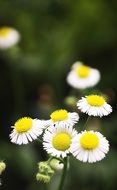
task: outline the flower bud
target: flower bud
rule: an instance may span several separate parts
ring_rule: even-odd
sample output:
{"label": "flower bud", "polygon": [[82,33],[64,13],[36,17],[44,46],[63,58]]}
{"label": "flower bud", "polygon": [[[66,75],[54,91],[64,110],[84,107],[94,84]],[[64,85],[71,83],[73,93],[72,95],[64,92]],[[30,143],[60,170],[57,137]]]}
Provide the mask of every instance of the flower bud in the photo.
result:
{"label": "flower bud", "polygon": [[58,160],[54,158],[54,160],[53,158],[50,162],[50,167],[51,165],[52,169],[57,170],[62,170],[64,166],[65,165]]}
{"label": "flower bud", "polygon": [[51,167],[48,163],[49,162],[44,161],[46,162],[41,162],[37,165],[39,165],[39,169],[40,173],[47,174],[49,174],[51,177],[54,173],[54,169],[53,171]]}
{"label": "flower bud", "polygon": [[50,177],[51,176],[47,175],[41,173],[37,173],[36,177],[37,181],[40,181],[45,183],[49,183],[50,181]]}
{"label": "flower bud", "polygon": [[69,106],[73,106],[74,107],[76,105],[77,99],[75,96],[69,96],[67,97],[66,97],[64,101],[65,101],[65,104]]}

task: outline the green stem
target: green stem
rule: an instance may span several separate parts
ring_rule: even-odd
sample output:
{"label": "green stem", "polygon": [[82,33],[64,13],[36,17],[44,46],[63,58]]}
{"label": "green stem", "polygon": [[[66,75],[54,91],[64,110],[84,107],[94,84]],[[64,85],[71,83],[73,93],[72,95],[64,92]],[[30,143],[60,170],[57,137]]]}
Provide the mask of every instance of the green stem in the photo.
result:
{"label": "green stem", "polygon": [[64,160],[64,166],[61,177],[60,183],[58,187],[58,190],[62,190],[64,183],[66,175],[67,167],[67,161],[68,163],[67,156]]}
{"label": "green stem", "polygon": [[84,125],[84,129],[85,129],[87,125],[90,118],[90,117],[89,115]]}
{"label": "green stem", "polygon": [[64,163],[63,159],[55,157],[52,158],[55,159],[56,159],[62,163]]}
{"label": "green stem", "polygon": [[50,164],[50,163],[53,158],[52,155],[47,161],[48,164]]}
{"label": "green stem", "polygon": [[42,140],[38,138],[37,141],[40,143],[44,142]]}

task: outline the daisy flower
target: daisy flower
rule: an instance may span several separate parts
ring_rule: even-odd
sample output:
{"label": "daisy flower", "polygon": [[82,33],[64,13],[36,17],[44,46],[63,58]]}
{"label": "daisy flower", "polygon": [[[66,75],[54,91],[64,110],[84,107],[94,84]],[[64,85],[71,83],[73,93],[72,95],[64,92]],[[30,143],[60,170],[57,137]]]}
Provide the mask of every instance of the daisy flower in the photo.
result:
{"label": "daisy flower", "polygon": [[37,119],[33,119],[29,117],[24,117],[16,121],[16,123],[12,127],[13,129],[10,135],[11,142],[13,142],[13,143],[21,145],[22,144],[26,144],[36,139],[37,139],[37,137],[41,135],[43,131],[43,130],[45,127],[45,122]]}
{"label": "daisy flower", "polygon": [[13,28],[9,27],[1,27],[0,30],[0,49],[5,49],[9,48],[14,45],[18,43],[20,39],[20,35],[18,31]]}
{"label": "daisy flower", "polygon": [[69,85],[77,89],[83,89],[95,86],[99,81],[100,79],[100,72],[98,70],[85,65],[80,62],[76,62],[72,67],[72,69],[69,73],[67,77],[67,81]]}
{"label": "daisy flower", "polygon": [[105,156],[109,150],[109,144],[105,137],[100,133],[99,132],[89,131],[85,131],[80,133],[73,138],[72,144],[70,150],[74,157],[79,160],[83,162],[87,162],[91,163],[102,160]]}
{"label": "daisy flower", "polygon": [[66,111],[68,110],[62,109],[58,110],[57,110],[51,113],[50,118],[52,119],[48,120],[47,124],[48,123],[49,125],[54,124],[58,124],[64,126],[62,125],[67,126],[72,126],[77,123],[79,119],[79,115],[75,112],[71,112],[73,113]]}
{"label": "daisy flower", "polygon": [[44,148],[47,152],[49,154],[56,157],[61,157],[63,158],[67,156],[67,155],[70,151],[70,147],[72,140],[72,139],[77,133],[77,131],[70,126],[70,127],[62,125],[61,126],[57,124],[55,125],[56,126],[52,125],[45,131],[43,138],[43,146]]}
{"label": "daisy flower", "polygon": [[77,102],[78,109],[82,110],[80,111],[87,114],[90,116],[100,116],[98,117],[106,116],[112,112],[112,107],[108,104],[107,103],[104,98],[103,96],[95,95],[91,95],[83,97],[82,98],[82,99]]}

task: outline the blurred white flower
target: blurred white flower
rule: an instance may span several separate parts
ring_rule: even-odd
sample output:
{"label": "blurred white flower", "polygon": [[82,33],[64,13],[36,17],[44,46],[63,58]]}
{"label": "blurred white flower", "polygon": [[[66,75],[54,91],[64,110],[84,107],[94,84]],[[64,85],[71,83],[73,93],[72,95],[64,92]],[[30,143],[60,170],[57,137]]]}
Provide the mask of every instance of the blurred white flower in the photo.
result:
{"label": "blurred white flower", "polygon": [[0,176],[5,169],[6,167],[6,164],[2,161],[0,161]]}
{"label": "blurred white flower", "polygon": [[95,69],[85,65],[81,62],[76,62],[72,67],[71,71],[68,73],[67,80],[68,84],[72,86],[74,88],[79,89],[83,89],[95,86],[99,81],[100,79],[100,74],[99,70]]}
{"label": "blurred white flower", "polygon": [[9,27],[0,27],[0,49],[6,49],[11,47],[18,43],[20,39],[20,35],[18,31],[16,29]]}

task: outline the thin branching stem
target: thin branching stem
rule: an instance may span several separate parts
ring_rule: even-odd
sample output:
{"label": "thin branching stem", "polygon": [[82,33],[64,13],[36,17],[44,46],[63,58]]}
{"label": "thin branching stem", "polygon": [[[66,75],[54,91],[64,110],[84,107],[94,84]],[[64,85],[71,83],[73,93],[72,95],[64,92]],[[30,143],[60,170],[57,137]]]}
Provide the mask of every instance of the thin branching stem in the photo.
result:
{"label": "thin branching stem", "polygon": [[83,128],[86,129],[88,122],[90,118],[90,117],[89,115],[85,123]]}
{"label": "thin branching stem", "polygon": [[62,173],[60,182],[57,190],[62,190],[63,188],[63,187],[65,180],[67,169],[67,164],[68,166],[67,162],[68,162],[67,156],[64,160],[64,167]]}
{"label": "thin branching stem", "polygon": [[40,143],[44,142],[42,140],[38,138],[37,141]]}

